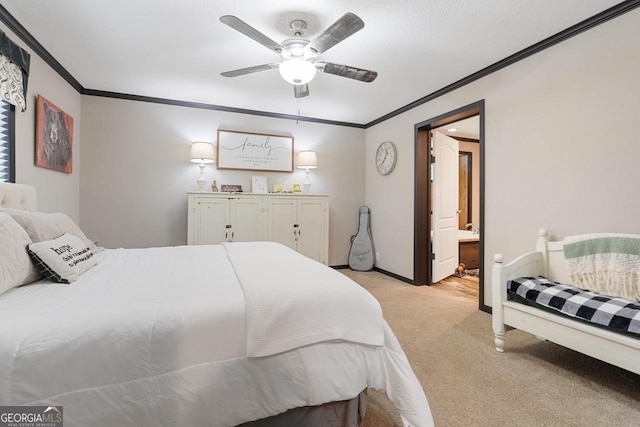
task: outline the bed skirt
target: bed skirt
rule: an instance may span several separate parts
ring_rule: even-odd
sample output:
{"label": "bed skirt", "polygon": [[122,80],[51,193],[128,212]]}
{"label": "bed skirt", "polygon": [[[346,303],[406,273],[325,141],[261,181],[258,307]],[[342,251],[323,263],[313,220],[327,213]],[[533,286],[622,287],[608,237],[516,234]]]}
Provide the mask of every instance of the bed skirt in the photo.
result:
{"label": "bed skirt", "polygon": [[367,396],[365,389],[359,395],[350,400],[334,402],[330,402],[322,405],[296,408],[287,411],[281,414],[262,419],[241,424],[237,427],[281,427],[286,426],[309,427],[324,427],[328,426],[343,427],[361,427],[366,410]]}

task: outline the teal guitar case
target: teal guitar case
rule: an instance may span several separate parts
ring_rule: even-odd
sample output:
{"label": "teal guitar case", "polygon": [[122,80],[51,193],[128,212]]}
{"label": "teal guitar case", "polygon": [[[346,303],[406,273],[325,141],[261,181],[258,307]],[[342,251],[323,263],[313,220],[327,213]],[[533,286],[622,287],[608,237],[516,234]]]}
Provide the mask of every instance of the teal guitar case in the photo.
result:
{"label": "teal guitar case", "polygon": [[374,268],[374,254],[370,228],[370,209],[366,206],[359,207],[359,224],[357,234],[351,237],[351,244],[349,256],[349,267],[354,270],[359,271],[368,271]]}

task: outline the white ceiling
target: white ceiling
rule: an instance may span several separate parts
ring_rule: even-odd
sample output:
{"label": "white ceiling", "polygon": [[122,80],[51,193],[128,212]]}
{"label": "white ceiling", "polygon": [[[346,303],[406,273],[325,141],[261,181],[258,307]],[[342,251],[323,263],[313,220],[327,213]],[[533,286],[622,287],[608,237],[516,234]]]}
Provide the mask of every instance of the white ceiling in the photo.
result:
{"label": "white ceiling", "polygon": [[478,140],[480,135],[480,125],[479,116],[475,116],[465,119],[452,123],[446,125],[436,129],[442,132],[447,135],[457,137],[465,138],[469,138]]}
{"label": "white ceiling", "polygon": [[[2,4],[84,88],[105,91],[201,103],[362,124],[370,122],[488,66],[617,4],[615,0],[345,0],[300,1],[290,0],[61,0],[2,0]],[[311,95],[296,101],[291,85],[282,79],[276,69],[233,78],[221,77],[220,72],[281,60],[277,54],[220,22],[219,17],[226,14],[235,15],[277,42],[292,36],[287,27],[291,19],[304,19],[308,24],[307,38],[312,38],[346,12],[354,12],[366,22],[364,29],[325,52],[319,59],[377,71],[379,77],[371,84],[320,72],[309,85]]]}

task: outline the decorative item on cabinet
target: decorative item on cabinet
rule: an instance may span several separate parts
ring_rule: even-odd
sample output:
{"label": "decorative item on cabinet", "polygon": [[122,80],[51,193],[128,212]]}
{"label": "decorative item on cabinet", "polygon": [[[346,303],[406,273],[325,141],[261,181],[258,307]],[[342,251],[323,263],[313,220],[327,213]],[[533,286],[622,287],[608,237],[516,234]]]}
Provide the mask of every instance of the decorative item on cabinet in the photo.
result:
{"label": "decorative item on cabinet", "polygon": [[292,186],[292,192],[296,193],[300,193],[301,191],[301,185],[298,183],[294,183]]}
{"label": "decorative item on cabinet", "polygon": [[234,193],[239,193],[243,192],[242,185],[222,185],[221,187],[221,191],[223,192]]}
{"label": "decorative item on cabinet", "polygon": [[252,176],[251,179],[252,187],[251,192],[254,193],[268,193],[267,179],[266,176]]}
{"label": "decorative item on cabinet", "polygon": [[219,191],[216,180],[213,180],[212,185],[212,192],[217,192]]}

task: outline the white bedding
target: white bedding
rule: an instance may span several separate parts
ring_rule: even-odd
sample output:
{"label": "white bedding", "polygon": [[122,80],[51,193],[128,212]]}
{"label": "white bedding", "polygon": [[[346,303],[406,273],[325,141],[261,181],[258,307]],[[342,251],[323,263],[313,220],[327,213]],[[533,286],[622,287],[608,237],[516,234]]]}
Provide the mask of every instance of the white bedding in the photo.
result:
{"label": "white bedding", "polygon": [[339,339],[364,344],[380,346],[384,344],[381,309],[377,301],[365,290],[359,286],[352,286],[353,282],[342,274],[332,269],[320,267],[316,261],[292,252],[288,247],[268,242],[254,242],[250,244],[238,243],[223,243],[229,259],[234,267],[245,296],[247,329],[247,356],[257,357],[271,355],[317,342]]}
{"label": "white bedding", "polygon": [[[392,332],[382,318],[376,301],[358,286],[340,274],[317,263],[305,264],[302,256],[275,243],[239,243],[224,247],[220,245],[105,251],[97,255],[99,263],[72,284],[37,283],[11,290],[0,297],[0,405],[28,405],[51,404],[64,406],[65,421],[70,425],[118,426],[228,426],[281,413],[290,408],[353,398],[367,386],[383,390],[399,409],[405,422],[419,427],[433,424],[426,398]],[[278,275],[279,281],[266,273],[256,275],[244,254],[261,254],[261,268],[268,269],[270,264],[304,265],[302,273],[313,276],[314,286],[299,292],[307,281],[297,274]],[[347,292],[339,297],[338,311],[325,315],[319,307],[302,302],[298,310],[291,301],[280,308],[274,302],[287,294],[287,290],[327,304],[328,294]],[[260,303],[255,298],[273,285],[273,298]],[[308,323],[295,316],[310,312],[323,322]],[[261,339],[262,335],[278,337],[283,330],[297,338],[282,340]],[[273,330],[262,329],[261,318],[276,326]],[[244,307],[258,307],[259,318],[249,313]],[[337,279],[341,275],[340,286],[321,285]],[[244,287],[237,277],[252,282]],[[268,356],[253,358],[249,353]]]}

